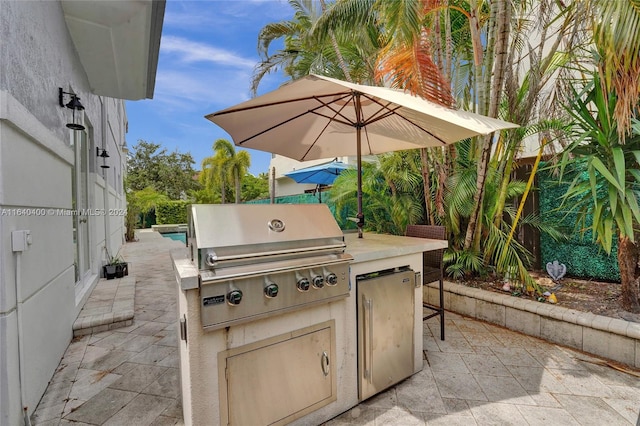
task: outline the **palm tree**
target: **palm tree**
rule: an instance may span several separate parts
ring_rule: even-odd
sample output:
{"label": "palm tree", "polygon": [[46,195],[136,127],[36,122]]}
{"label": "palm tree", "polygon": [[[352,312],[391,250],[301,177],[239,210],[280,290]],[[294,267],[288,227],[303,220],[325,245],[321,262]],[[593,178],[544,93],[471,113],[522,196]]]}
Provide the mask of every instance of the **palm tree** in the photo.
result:
{"label": "palm tree", "polygon": [[613,115],[617,123],[617,129],[620,139],[631,133],[631,118],[635,116],[638,110],[640,94],[640,5],[637,0],[591,0],[587,2],[595,9],[593,14],[594,30],[594,41],[599,54],[598,69],[599,73],[603,77],[601,83],[605,92],[616,92],[616,103]]}
{"label": "palm tree", "polygon": [[251,163],[250,154],[246,151],[240,151],[234,153],[233,159],[231,163],[231,171],[235,185],[235,203],[238,204],[241,202],[241,179],[246,173]]}
{"label": "palm tree", "polygon": [[219,186],[221,195],[221,204],[226,203],[227,185],[232,184],[235,189],[235,203],[241,203],[241,179],[245,174],[250,166],[251,159],[249,153],[245,151],[236,152],[234,145],[229,141],[225,139],[218,139],[213,143],[214,156],[205,158],[202,163],[202,172],[200,175],[200,180],[206,188],[212,192],[214,187]]}
{"label": "palm tree", "polygon": [[620,272],[622,295],[622,307],[631,312],[640,312],[640,275],[637,268],[640,256],[636,241],[636,230],[640,222],[640,209],[638,205],[640,182],[640,122],[633,120],[632,133],[620,139],[615,111],[618,105],[615,93],[604,91],[598,73],[594,73],[583,92],[576,92],[572,104],[567,107],[573,119],[572,133],[573,141],[565,151],[559,164],[561,170],[586,170],[589,179],[582,179],[580,173],[574,178],[565,195],[565,203],[579,210],[579,222],[583,224],[587,215],[592,215],[591,231],[595,240],[610,254],[613,237],[618,236],[618,263]]}

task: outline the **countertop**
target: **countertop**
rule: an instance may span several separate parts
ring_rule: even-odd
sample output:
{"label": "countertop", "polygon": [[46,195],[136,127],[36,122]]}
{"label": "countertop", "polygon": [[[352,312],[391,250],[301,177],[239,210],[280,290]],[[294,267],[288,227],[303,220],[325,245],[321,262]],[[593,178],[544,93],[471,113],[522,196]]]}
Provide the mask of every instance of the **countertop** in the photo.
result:
{"label": "countertop", "polygon": [[346,248],[345,252],[352,255],[354,259],[353,263],[357,263],[381,259],[424,252],[434,250],[441,248],[446,248],[448,244],[446,240],[440,240],[410,237],[369,233],[365,232],[362,239],[358,238],[358,233],[345,233],[345,238]]}

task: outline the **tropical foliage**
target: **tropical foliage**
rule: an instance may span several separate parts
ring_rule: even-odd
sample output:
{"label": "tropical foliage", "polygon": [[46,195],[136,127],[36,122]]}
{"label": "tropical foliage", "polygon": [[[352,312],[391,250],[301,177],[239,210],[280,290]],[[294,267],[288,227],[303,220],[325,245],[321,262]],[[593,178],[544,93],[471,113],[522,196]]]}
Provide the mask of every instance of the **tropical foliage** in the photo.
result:
{"label": "tropical foliage", "polygon": [[562,172],[585,170],[589,179],[584,179],[578,173],[565,193],[564,205],[573,206],[578,212],[582,231],[587,217],[592,216],[591,232],[594,239],[609,254],[614,238],[618,238],[618,263],[621,275],[623,308],[640,313],[640,305],[638,284],[640,280],[635,274],[640,256],[636,244],[636,230],[640,221],[640,209],[638,205],[640,194],[640,122],[635,121],[630,136],[621,138],[615,115],[617,101],[615,93],[605,93],[598,74],[594,74],[581,91],[574,91],[573,101],[567,108],[573,119],[571,143],[566,149],[558,166]]}
{"label": "tropical foliage", "polygon": [[199,177],[199,180],[207,192],[213,199],[213,194],[219,191],[221,204],[225,203],[229,194],[235,193],[235,203],[240,203],[242,199],[241,192],[241,177],[244,177],[250,165],[250,155],[245,151],[240,151],[236,152],[234,145],[226,139],[217,139],[213,145],[214,155],[206,158],[202,161],[202,170]]}
{"label": "tropical foliage", "polygon": [[190,153],[182,153],[175,151],[169,154],[165,148],[161,149],[161,144],[139,140],[137,144],[132,147],[132,151],[127,160],[127,188],[133,191],[139,191],[149,187],[171,199],[178,200],[186,197],[189,192],[198,189],[200,185],[194,178],[196,173],[193,167],[195,163]]}
{"label": "tropical foliage", "polygon": [[[253,83],[254,91],[265,74],[260,71],[282,71],[293,80],[311,72],[368,84],[384,84],[407,90],[441,104],[450,105],[519,124],[521,128],[461,142],[448,148],[421,150],[419,158],[422,189],[413,193],[414,201],[423,202],[422,214],[416,216],[413,203],[394,202],[392,207],[409,209],[401,214],[374,201],[378,193],[401,197],[393,191],[401,176],[381,175],[368,167],[364,177],[375,191],[367,203],[384,212],[395,232],[401,233],[405,219],[447,225],[450,240],[449,271],[458,276],[491,271],[503,273],[517,269],[521,280],[529,283],[527,251],[513,238],[521,225],[540,222],[536,217],[523,217],[522,205],[534,186],[536,169],[542,158],[562,148],[568,112],[562,107],[572,96],[571,81],[596,67],[603,77],[601,83],[606,93],[615,91],[617,95],[613,114],[618,135],[629,131],[630,116],[637,110],[640,67],[640,10],[636,0],[591,0],[587,1],[441,0],[420,1],[340,0],[330,3],[290,0],[295,16],[277,28],[265,27],[259,38],[263,60],[257,67]],[[539,146],[531,177],[526,183],[513,179],[518,157],[526,146],[527,139]],[[270,42],[283,39],[284,49],[269,53]],[[347,189],[336,190],[336,197],[347,204]],[[552,227],[538,224],[539,228],[561,237]],[[629,202],[626,194],[616,205],[621,213],[620,203]]]}

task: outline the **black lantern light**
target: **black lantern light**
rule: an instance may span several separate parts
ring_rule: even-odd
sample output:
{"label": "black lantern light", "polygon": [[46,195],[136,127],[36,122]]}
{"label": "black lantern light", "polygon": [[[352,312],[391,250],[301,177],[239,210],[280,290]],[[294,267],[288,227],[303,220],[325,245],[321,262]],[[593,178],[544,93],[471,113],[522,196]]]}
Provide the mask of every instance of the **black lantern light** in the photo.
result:
{"label": "black lantern light", "polygon": [[[66,107],[72,110],[72,122],[65,125],[72,130],[83,130],[86,128],[81,124],[76,122],[76,111],[84,111],[84,106],[80,103],[80,99],[77,95],[68,92],[64,92],[62,88],[59,88],[59,105],[62,107]],[[68,95],[70,98],[69,102],[64,103],[64,95]],[[79,114],[80,119],[82,114]]]}

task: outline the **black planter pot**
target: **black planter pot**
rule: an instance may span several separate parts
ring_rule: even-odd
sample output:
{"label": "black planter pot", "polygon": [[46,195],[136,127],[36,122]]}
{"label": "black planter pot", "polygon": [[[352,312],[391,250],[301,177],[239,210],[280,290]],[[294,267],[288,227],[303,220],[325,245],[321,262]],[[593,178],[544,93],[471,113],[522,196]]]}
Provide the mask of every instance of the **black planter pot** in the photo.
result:
{"label": "black planter pot", "polygon": [[104,277],[108,280],[116,278],[117,270],[117,265],[104,265],[103,268],[103,273]]}
{"label": "black planter pot", "polygon": [[127,262],[123,262],[115,265],[116,269],[116,278],[121,278],[125,276],[128,276],[128,264]]}

